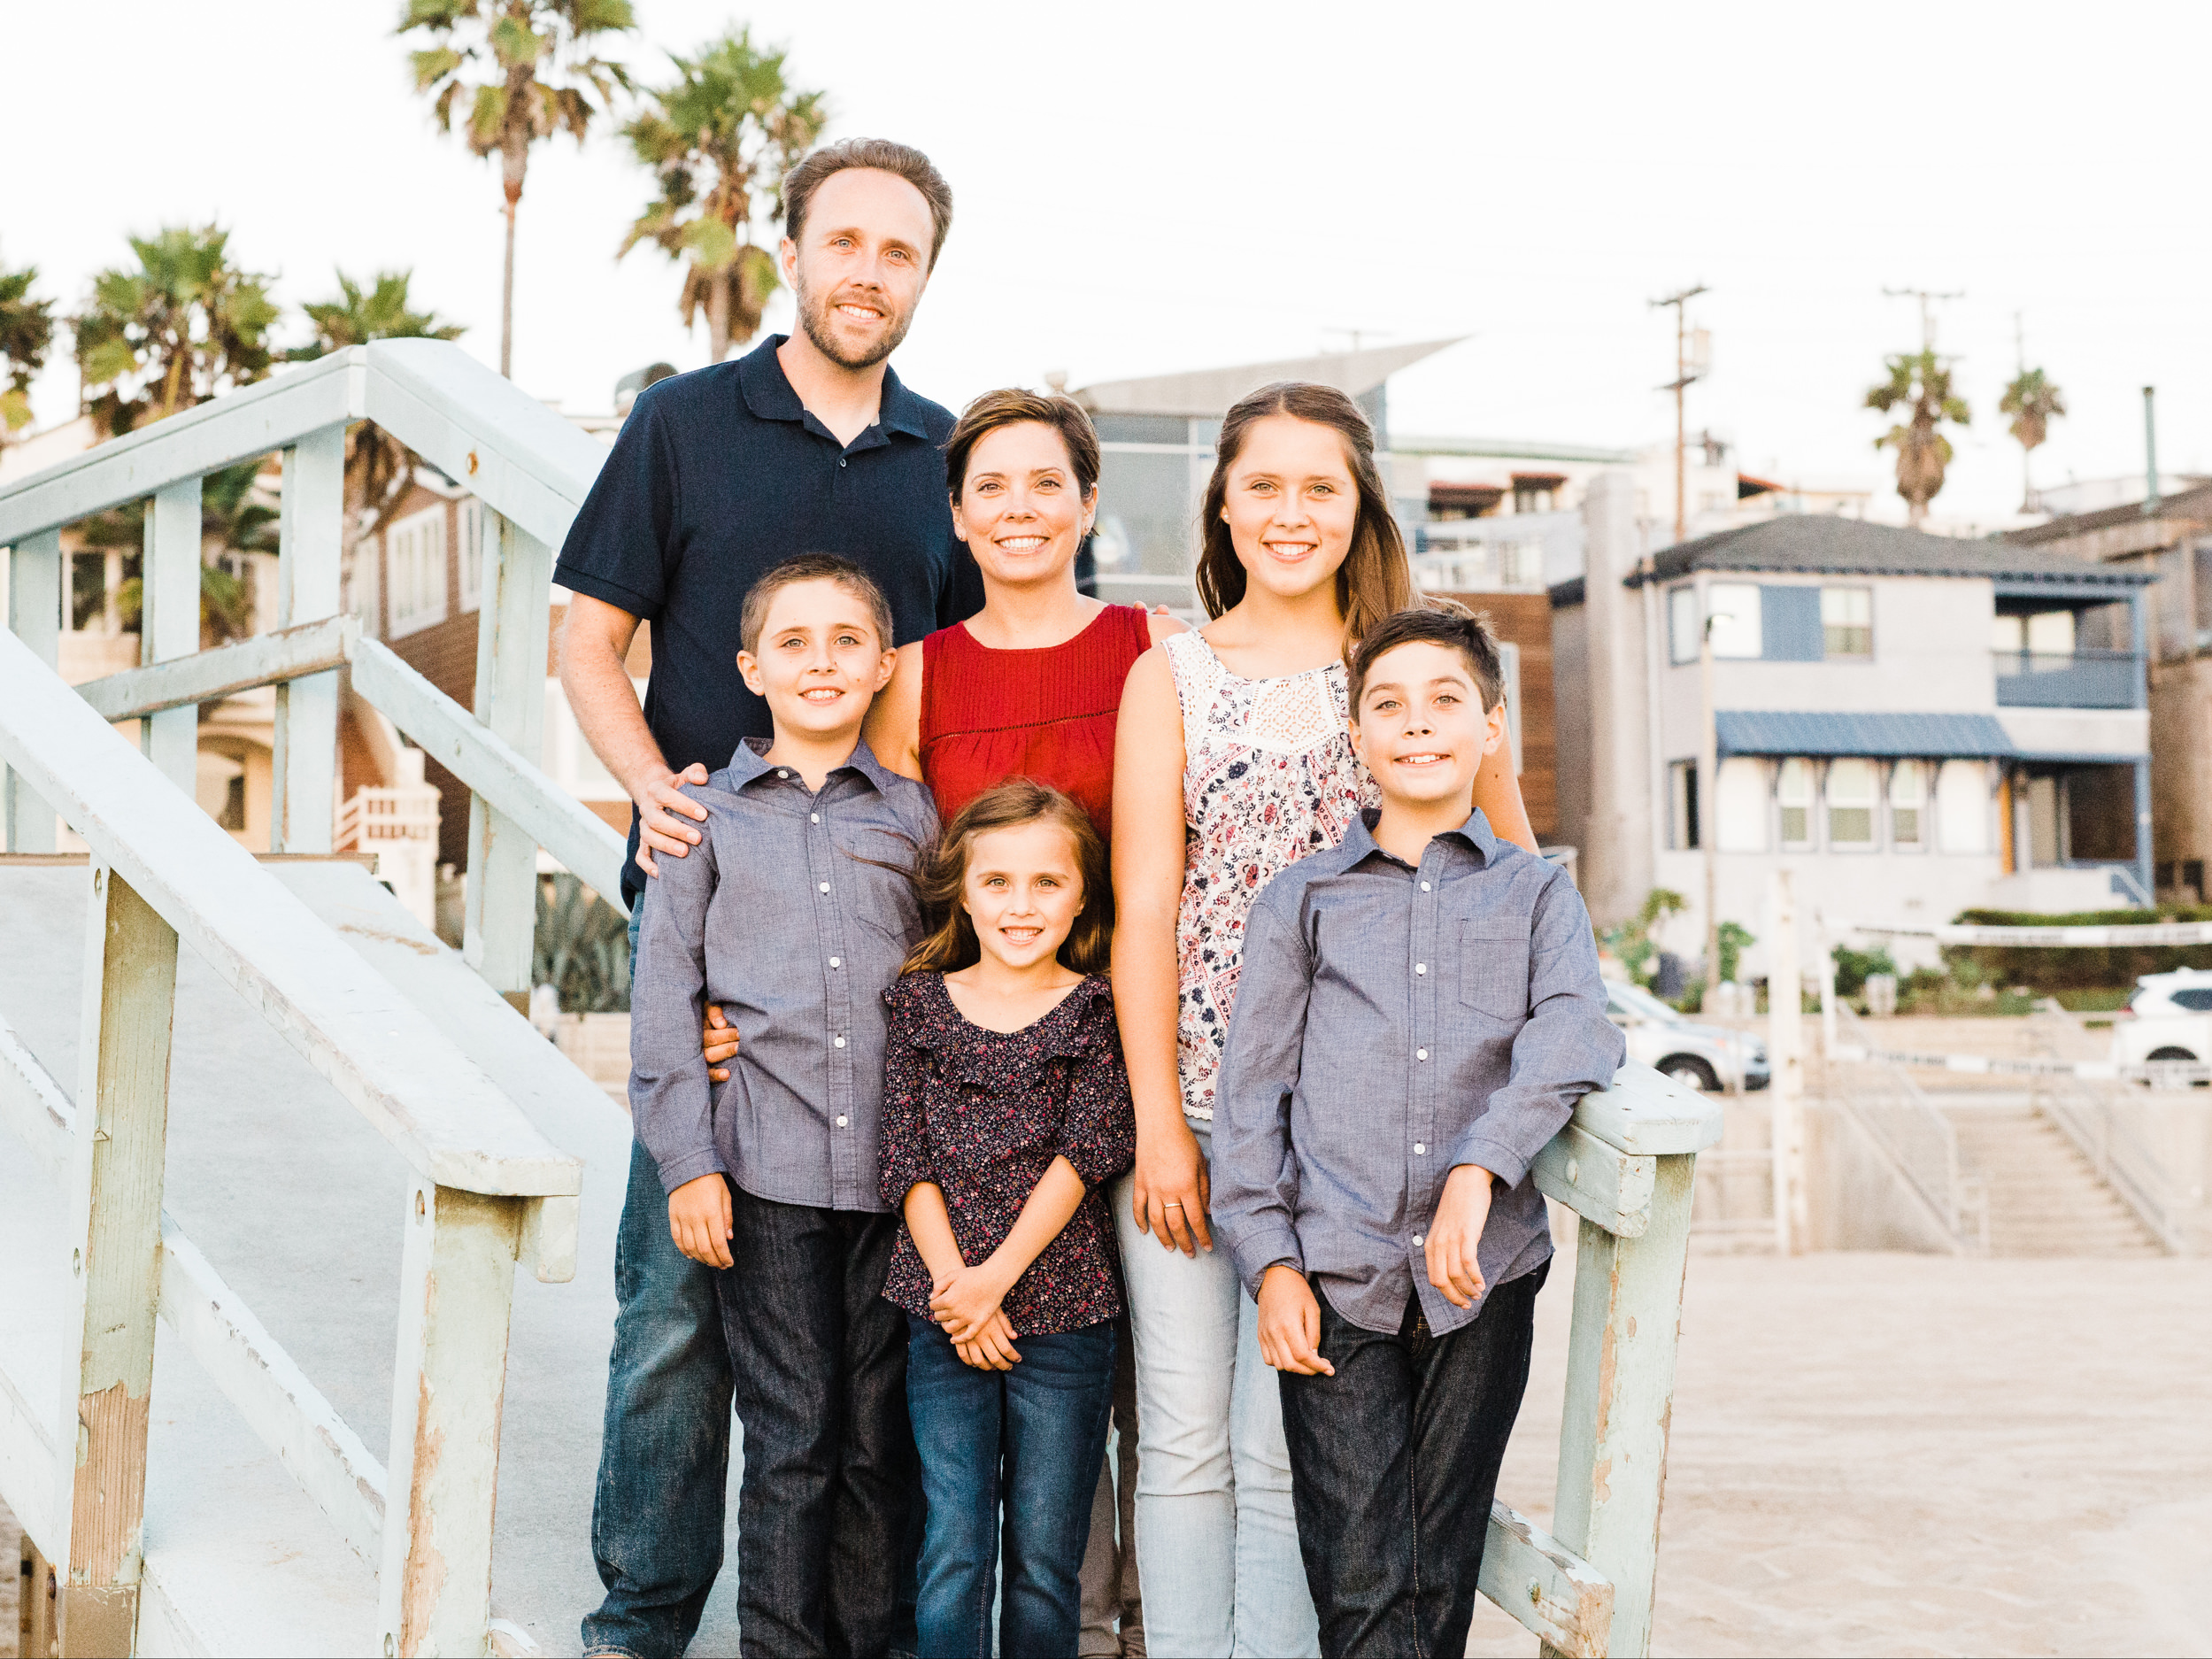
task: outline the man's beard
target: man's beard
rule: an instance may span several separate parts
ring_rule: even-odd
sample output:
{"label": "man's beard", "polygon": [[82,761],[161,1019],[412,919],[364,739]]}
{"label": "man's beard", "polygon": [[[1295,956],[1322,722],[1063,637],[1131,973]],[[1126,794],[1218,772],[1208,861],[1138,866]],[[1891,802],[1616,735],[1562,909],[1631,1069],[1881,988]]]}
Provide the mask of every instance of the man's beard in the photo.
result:
{"label": "man's beard", "polygon": [[801,327],[816,350],[844,369],[855,372],[868,369],[887,359],[903,341],[912,320],[912,310],[902,315],[893,311],[887,301],[875,301],[884,305],[889,327],[881,344],[857,357],[837,341],[829,326],[830,304],[818,305],[803,277],[796,282],[797,316]]}

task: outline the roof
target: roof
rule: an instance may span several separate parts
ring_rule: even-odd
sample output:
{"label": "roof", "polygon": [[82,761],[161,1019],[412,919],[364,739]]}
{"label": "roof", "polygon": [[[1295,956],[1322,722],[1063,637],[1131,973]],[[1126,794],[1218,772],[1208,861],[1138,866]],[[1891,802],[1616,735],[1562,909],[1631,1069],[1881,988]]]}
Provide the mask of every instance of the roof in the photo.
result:
{"label": "roof", "polygon": [[2212,519],[2212,484],[2182,490],[2162,498],[2156,513],[2146,513],[2144,502],[2131,502],[2094,512],[2055,517],[2046,523],[2006,533],[2005,541],[2017,546],[2030,546],[2146,519]]}
{"label": "roof", "polygon": [[[1666,581],[1698,570],[1817,574],[1982,577],[2011,582],[2055,582],[2122,589],[2146,585],[2156,578],[2149,574],[2095,563],[2073,555],[2037,551],[2000,542],[1946,537],[1903,528],[1831,515],[1792,513],[1700,537],[1661,550],[1652,559],[1651,580]],[[1646,578],[1639,572],[1626,577],[1626,585],[1636,586]]]}
{"label": "roof", "polygon": [[1719,711],[1714,715],[1720,755],[1984,758],[2013,756],[2017,748],[1997,718],[1990,714],[1852,713],[1775,711]]}
{"label": "roof", "polygon": [[1423,342],[1093,384],[1072,394],[1093,413],[1150,414],[1205,418],[1223,416],[1238,397],[1276,381],[1309,381],[1332,386],[1355,399],[1373,390],[1395,373],[1467,337],[1462,336]]}
{"label": "roof", "polygon": [[1633,464],[1638,459],[1636,451],[1529,439],[1414,436],[1392,433],[1391,448],[1397,453],[1624,465]]}

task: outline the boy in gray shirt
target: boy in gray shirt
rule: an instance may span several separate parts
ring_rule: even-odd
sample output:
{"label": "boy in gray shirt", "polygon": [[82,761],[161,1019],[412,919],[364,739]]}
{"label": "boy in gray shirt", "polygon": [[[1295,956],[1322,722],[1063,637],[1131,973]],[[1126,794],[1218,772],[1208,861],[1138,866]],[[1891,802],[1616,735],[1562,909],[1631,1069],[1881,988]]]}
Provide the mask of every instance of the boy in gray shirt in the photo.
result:
{"label": "boy in gray shirt", "polygon": [[1311,854],[1275,878],[1253,906],[1217,1099],[1211,1210],[1258,1305],[1261,1354],[1278,1371],[1303,1556],[1327,1655],[1456,1654],[1465,1649],[1496,1476],[1527,1377],[1534,1300],[1551,1253],[1544,1202],[1527,1171],[1585,1092],[1607,1084],[1624,1056],[1622,1035],[1609,1022],[1587,911],[1564,871],[1496,837],[1471,800],[1476,771],[1506,738],[1500,656],[1486,625],[1460,606],[1402,611],[1369,631],[1350,667],[1353,742],[1383,794],[1337,848]]}
{"label": "boy in gray shirt", "polygon": [[[904,1393],[907,1335],[903,1314],[881,1296],[898,1226],[881,1199],[879,1135],[887,989],[922,930],[907,870],[937,830],[933,803],[922,787],[881,767],[859,737],[864,716],[895,666],[888,606],[872,581],[844,559],[811,554],[777,567],[755,584],[744,606],[741,671],[775,717],[773,742],[741,744],[728,767],[683,791],[707,808],[700,841],[683,860],[667,859],[646,891],[632,997],[632,1107],[636,1137],[659,1166],[677,1247],[713,1268],[746,1457],[741,1490],[739,1610],[746,1652],[878,1654],[913,1643],[911,1582],[919,1472]],[[742,1040],[725,1082],[712,1082],[701,1038],[707,1003],[725,1009]]]}

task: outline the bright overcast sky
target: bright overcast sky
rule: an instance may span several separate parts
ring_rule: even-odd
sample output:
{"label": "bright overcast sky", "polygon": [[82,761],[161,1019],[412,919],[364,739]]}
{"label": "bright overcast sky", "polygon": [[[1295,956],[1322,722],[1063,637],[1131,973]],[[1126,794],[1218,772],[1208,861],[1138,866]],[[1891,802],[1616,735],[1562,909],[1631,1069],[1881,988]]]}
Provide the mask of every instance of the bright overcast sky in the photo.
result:
{"label": "bright overcast sky", "polygon": [[[1074,383],[1341,348],[1351,328],[1376,341],[1472,336],[1392,382],[1395,429],[1631,446],[1671,435],[1672,328],[1649,298],[1701,280],[1715,372],[1691,394],[1691,424],[1731,438],[1747,471],[1888,484],[1861,398],[1886,352],[1918,345],[1918,308],[1884,286],[1964,290],[1938,311],[1938,339],[1976,414],[1938,512],[1994,515],[2019,502],[2019,455],[1995,412],[2023,313],[2028,355],[2064,387],[2072,411],[2036,459],[2039,482],[2141,471],[2141,386],[2158,383],[2162,468],[2212,467],[2212,226],[2193,204],[2204,148],[2200,73],[2212,26],[2202,5],[1616,5],[1123,4],[1077,6],[636,0],[642,28],[620,50],[644,81],[734,19],[790,48],[794,79],[829,92],[836,135],[886,134],[925,147],[954,184],[956,224],[898,368],[943,403],[1064,368]],[[40,266],[44,289],[73,309],[131,231],[216,218],[288,304],[324,297],[334,268],[412,267],[419,299],[470,327],[466,347],[497,360],[500,246],[497,170],[435,131],[409,85],[397,0],[105,0],[6,12],[9,158],[0,169],[0,258]],[[657,358],[695,367],[706,346],[676,320],[677,271],[650,248],[612,258],[650,187],[608,129],[582,150],[564,138],[535,152],[521,214],[515,370],[523,386],[574,411],[607,408],[616,377]],[[35,389],[42,422],[73,412],[75,369],[65,362]]]}

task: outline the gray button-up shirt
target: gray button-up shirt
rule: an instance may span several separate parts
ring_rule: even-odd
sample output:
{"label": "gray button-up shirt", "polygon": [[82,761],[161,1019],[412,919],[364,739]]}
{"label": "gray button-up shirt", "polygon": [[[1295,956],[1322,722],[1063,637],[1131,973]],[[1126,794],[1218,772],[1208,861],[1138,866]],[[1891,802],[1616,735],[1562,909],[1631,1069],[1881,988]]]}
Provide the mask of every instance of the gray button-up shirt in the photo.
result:
{"label": "gray button-up shirt", "polygon": [[[938,828],[932,800],[921,785],[882,768],[864,744],[813,792],[795,770],[767,766],[749,738],[707,784],[683,791],[708,807],[700,841],[684,858],[659,857],[659,876],[647,884],[633,984],[631,1103],[636,1136],[655,1159],[667,1192],[706,1173],[725,1173],[747,1192],[775,1202],[882,1213],[879,1139],[886,1015],[882,996],[922,931],[919,906],[906,873]],[[727,1083],[710,1084],[700,1039],[705,1007],[719,1003],[742,1039]]]}
{"label": "gray button-up shirt", "polygon": [[1345,1318],[1372,1331],[1398,1331],[1413,1293],[1437,1334],[1470,1323],[1480,1308],[1457,1309],[1428,1280],[1422,1246],[1446,1177],[1459,1164],[1478,1164],[1497,1178],[1477,1260],[1489,1290],[1536,1269],[1551,1253],[1544,1202],[1527,1177],[1530,1161],[1567,1123],[1580,1096],[1609,1082],[1625,1055],[1622,1035],[1609,1022],[1589,916],[1565,871],[1494,836],[1480,812],[1430,843],[1416,870],[1379,848],[1371,837],[1371,808],[1338,848],[1311,853],[1273,879],[1252,907],[1218,1095],[1211,1169],[1213,1223],[1254,1292],[1268,1267],[1284,1262],[1315,1278]]}

